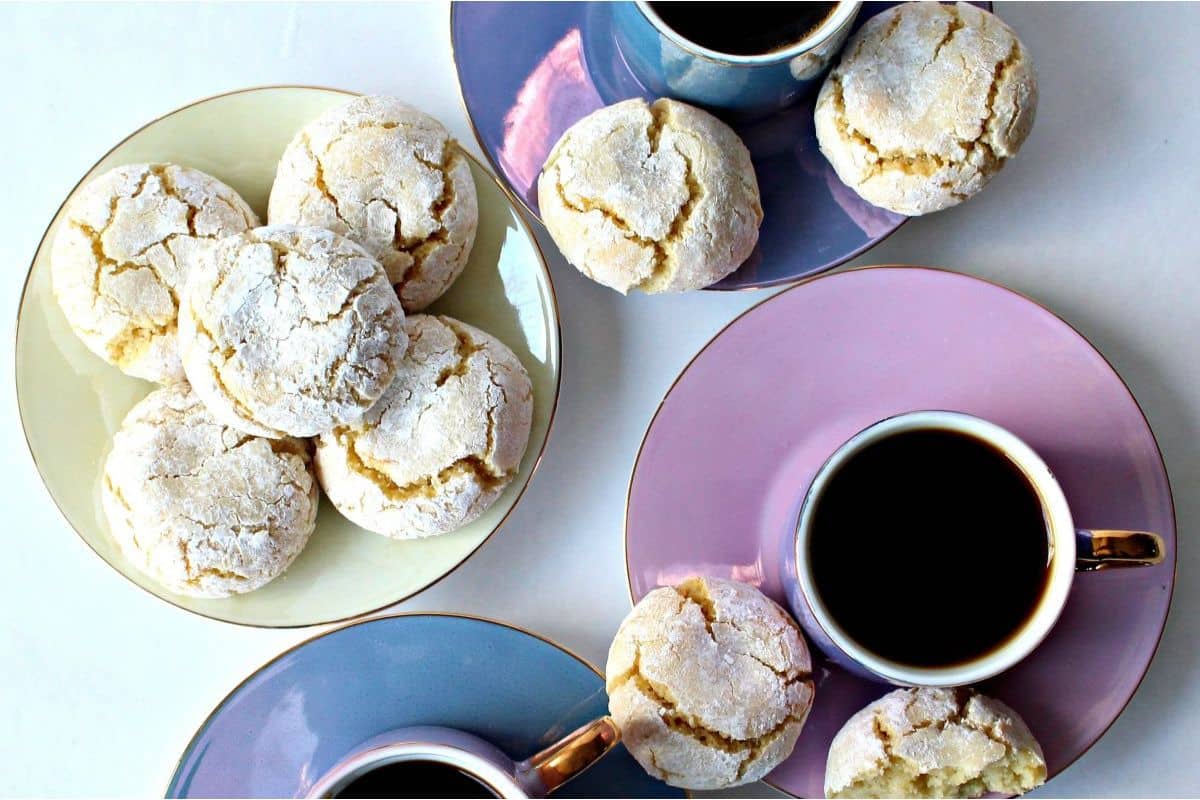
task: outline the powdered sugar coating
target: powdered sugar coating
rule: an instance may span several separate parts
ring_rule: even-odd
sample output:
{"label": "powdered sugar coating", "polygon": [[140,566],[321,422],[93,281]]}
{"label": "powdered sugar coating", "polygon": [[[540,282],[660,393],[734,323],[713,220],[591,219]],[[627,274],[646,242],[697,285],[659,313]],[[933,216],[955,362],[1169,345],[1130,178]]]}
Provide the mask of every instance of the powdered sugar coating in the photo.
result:
{"label": "powdered sugar coating", "polygon": [[180,314],[180,342],[186,376],[215,416],[225,423],[259,436],[315,436],[359,419],[388,386],[407,347],[403,311],[379,263],[350,240],[321,229],[290,226],[267,226],[225,239],[189,278]]}
{"label": "powdered sugar coating", "polygon": [[399,540],[450,532],[474,520],[497,499],[516,474],[528,442],[532,417],[532,385],[527,372],[509,348],[487,333],[452,318],[415,315],[405,322],[411,344],[388,391],[358,425],[340,427],[318,439],[316,458],[317,475],[330,500],[349,519],[367,529]]}
{"label": "powdered sugar coating", "polygon": [[172,164],[136,164],[116,167],[85,185],[67,204],[50,253],[53,290],[73,330],[94,353],[132,376],[167,384],[184,378],[177,342],[178,295],[193,264],[217,239],[258,225],[252,209],[228,186],[204,172]]}
{"label": "powdered sugar coating", "polygon": [[1007,795],[1024,793],[1045,781],[1046,767],[1041,748],[1022,719],[1003,702],[966,690],[922,688],[894,690],[862,709],[849,719],[831,743],[825,777],[826,797],[978,797],[989,791]]}
{"label": "powdered sugar coating", "polygon": [[406,311],[419,311],[445,292],[466,266],[478,224],[477,196],[468,161],[445,127],[433,117],[388,96],[362,96],[327,112],[300,130],[282,155],[269,200],[269,223],[310,225],[329,229],[356,241],[382,263]]}
{"label": "powdered sugar coating", "polygon": [[655,589],[638,603],[620,626],[609,651],[605,675],[611,712],[622,731],[623,740],[632,755],[652,775],[680,788],[717,789],[759,780],[791,753],[811,707],[814,692],[809,651],[797,628],[784,611],[750,585],[712,578],[691,578],[678,586]]}
{"label": "powdered sugar coating", "polygon": [[918,215],[953,206],[978,192],[1019,150],[1032,127],[1038,98],[1036,80],[1030,57],[1013,30],[993,14],[970,5],[919,2],[899,4],[870,18],[847,44],[842,59],[826,79],[816,103],[815,126],[820,147],[841,179],[872,204],[903,214]]}
{"label": "powdered sugar coating", "polygon": [[736,270],[754,250],[763,216],[756,177],[748,150],[733,130],[706,111],[665,98],[650,104],[637,97],[595,111],[568,128],[550,153],[538,181],[538,197],[544,223],[569,262],[591,279],[625,294],[632,288],[651,293],[684,291],[708,286]]}
{"label": "powdered sugar coating", "polygon": [[283,573],[304,547],[315,527],[318,498],[317,484],[310,470],[307,443],[294,439],[269,440],[248,435],[216,421],[185,382],[152,392],[129,412],[116,435],[105,466],[101,501],[113,535],[125,556],[138,568],[175,593],[200,597],[218,597],[253,591]]}

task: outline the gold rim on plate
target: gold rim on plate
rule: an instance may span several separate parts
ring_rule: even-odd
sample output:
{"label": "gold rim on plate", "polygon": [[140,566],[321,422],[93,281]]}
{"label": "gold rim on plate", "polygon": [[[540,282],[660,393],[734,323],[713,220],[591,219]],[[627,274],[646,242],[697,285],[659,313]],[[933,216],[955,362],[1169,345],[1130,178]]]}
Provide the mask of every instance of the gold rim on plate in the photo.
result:
{"label": "gold rim on plate", "polygon": [[[628,549],[629,531],[629,508],[633,486],[641,456],[648,437],[667,399],[690,368],[709,348],[716,340],[735,324],[761,306],[788,292],[798,290],[810,283],[853,272],[875,269],[899,269],[920,270],[964,276],[1012,294],[1036,306],[1063,324],[1099,355],[1124,388],[1143,419],[1150,434],[1166,481],[1167,497],[1173,528],[1177,531],[1173,548],[1172,581],[1167,607],[1150,659],[1122,708],[1101,732],[1071,760],[1052,775],[1048,776],[1047,781],[1066,771],[1098,742],[1126,710],[1145,678],[1161,644],[1170,610],[1177,578],[1178,560],[1178,544],[1177,517],[1166,463],[1148,418],[1129,385],[1105,354],[1069,322],[1040,302],[1020,292],[991,280],[945,268],[920,265],[880,264],[859,266],[837,272],[811,276],[764,299],[746,309],[720,328],[688,361],[672,382],[659,402],[644,432],[633,462],[625,502],[623,546],[627,586],[631,604],[637,604],[633,591]],[[764,777],[763,782],[780,792],[798,798]]]}
{"label": "gold rim on plate", "polygon": [[551,436],[561,390],[561,365],[562,343],[560,311],[556,292],[545,255],[535,234],[520,211],[520,205],[512,192],[477,158],[459,145],[459,150],[485,173],[498,188],[513,210],[515,219],[532,244],[549,290],[550,307],[553,313],[553,344],[560,361],[554,380],[554,396],[550,406],[545,435],[525,481],[518,489],[511,506],[482,541],[442,575],[403,596],[376,607],[333,619],[302,623],[277,624],[257,623],[228,619],[187,607],[142,585],[109,562],[92,546],[67,515],[50,489],[44,472],[33,451],[20,401],[21,395],[17,370],[24,307],[35,264],[65,206],[104,159],[141,132],[162,121],[188,109],[220,98],[266,90],[291,89],[322,91],[357,97],[362,93],[333,87],[303,84],[268,84],[227,91],[195,100],[156,117],[137,128],[106,150],[71,189],[52,216],[36,247],[19,297],[14,338],[13,380],[22,432],[27,451],[44,488],[61,517],[94,555],[124,579],[142,591],[177,608],[204,618],[243,627],[267,629],[297,629],[325,625],[335,625],[370,615],[405,601],[434,586],[459,569],[496,534],[516,509],[532,481],[543,458]]}

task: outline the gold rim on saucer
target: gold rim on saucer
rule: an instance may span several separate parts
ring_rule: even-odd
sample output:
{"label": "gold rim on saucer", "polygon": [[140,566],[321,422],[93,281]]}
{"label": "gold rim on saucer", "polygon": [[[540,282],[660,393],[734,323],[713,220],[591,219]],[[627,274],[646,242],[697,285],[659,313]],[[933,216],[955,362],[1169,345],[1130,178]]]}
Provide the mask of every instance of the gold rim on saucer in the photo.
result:
{"label": "gold rim on saucer", "polygon": [[[951,269],[931,266],[895,264],[879,264],[859,266],[808,277],[748,307],[719,329],[688,361],[673,380],[656,407],[639,444],[632,466],[625,501],[623,548],[627,587],[631,604],[636,604],[632,585],[628,546],[629,538],[629,508],[636,470],[650,432],[672,391],[692,366],[726,330],[762,305],[787,292],[798,290],[810,283],[847,273],[880,268],[899,268],[961,275],[966,274]],[[1062,323],[1091,346],[1121,383],[1153,436],[1153,429],[1146,414],[1128,383],[1104,353],[1097,348],[1072,324],[1043,304],[1025,294],[991,280],[973,275],[967,275],[973,279],[1012,294],[1038,307]],[[1090,750],[1107,732],[1128,707],[1149,670],[1164,635],[1168,613],[1164,616],[1150,659],[1138,679],[1133,692],[1113,720],[1072,759],[1055,772],[1055,776],[1065,771]],[[1165,460],[1156,440],[1156,453],[1164,475],[1168,475],[1167,498],[1172,520],[1172,528],[1177,530],[1177,516]],[[1173,596],[1178,568],[1178,537],[1176,539],[1171,592],[1167,605],[1169,610]],[[768,776],[763,782],[780,792],[791,797],[797,797],[771,781]]]}

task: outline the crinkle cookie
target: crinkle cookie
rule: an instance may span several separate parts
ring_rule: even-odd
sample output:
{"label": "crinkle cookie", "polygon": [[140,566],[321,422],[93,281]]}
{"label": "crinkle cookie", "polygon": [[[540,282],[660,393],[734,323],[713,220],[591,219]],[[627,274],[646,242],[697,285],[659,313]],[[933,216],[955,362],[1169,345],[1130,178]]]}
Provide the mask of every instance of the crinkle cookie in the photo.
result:
{"label": "crinkle cookie", "polygon": [[923,688],[894,690],[854,714],[834,738],[829,751],[825,777],[825,795],[832,798],[863,798],[978,797],[988,792],[1011,796],[1026,792],[1046,781],[1046,766],[1042,751],[1023,720],[1003,702],[965,690]]}
{"label": "crinkle cookie", "polygon": [[282,156],[269,200],[269,222],[323,227],[346,236],[363,246],[382,263],[407,312],[421,310],[445,292],[466,266],[477,228],[478,212],[476,191],[467,158],[442,124],[429,115],[387,96],[363,96],[325,113],[299,131]]}
{"label": "crinkle cookie", "polygon": [[226,426],[213,417],[185,382],[151,392],[128,413],[116,435],[104,469],[102,504],[114,539],[132,564],[175,593],[200,597],[221,597],[255,590],[282,574],[304,547],[315,527],[319,491],[311,471],[307,443],[296,439],[261,439]]}
{"label": "crinkle cookie", "polygon": [[51,251],[52,288],[72,329],[93,352],[130,375],[164,384],[184,379],[177,346],[178,295],[197,256],[216,239],[257,226],[255,214],[233,189],[203,172],[172,164],[135,164],[114,168],[85,185],[68,203]]}
{"label": "crinkle cookie", "polygon": [[754,249],[763,216],[756,177],[748,150],[731,128],[703,110],[664,98],[649,104],[644,99],[631,99],[600,109],[569,127],[552,150],[537,184],[542,219],[567,260],[589,278],[625,294],[632,288],[651,293],[684,291],[708,286],[736,270]]}
{"label": "crinkle cookie", "polygon": [[508,347],[488,334],[453,318],[416,315],[406,321],[410,345],[387,392],[358,425],[340,427],[317,440],[316,473],[331,502],[350,520],[367,529],[399,540],[450,532],[473,521],[494,502],[516,474],[528,442],[532,416],[532,385],[526,370]]}
{"label": "crinkle cookie", "polygon": [[814,123],[821,149],[843,181],[871,203],[901,214],[918,215],[953,206],[977,193],[1019,150],[1033,125],[1037,101],[1036,79],[1030,57],[1010,27],[994,15],[970,5],[923,2],[899,5],[870,18],[848,43],[839,65],[828,75],[817,100]]}
{"label": "crinkle cookie", "polygon": [[180,345],[185,372],[194,389],[219,420],[260,437],[314,436],[358,420],[389,385],[407,345],[403,311],[379,263],[353,242],[324,229],[267,225],[223,240],[189,277],[180,312]]}
{"label": "crinkle cookie", "polygon": [[629,752],[650,774],[674,786],[691,789],[716,789],[748,783],[762,778],[791,753],[812,705],[814,691],[809,650],[795,625],[783,610],[753,587],[727,580],[693,577],[674,587],[659,588],[646,595],[623,621],[610,648],[605,674],[610,708]]}

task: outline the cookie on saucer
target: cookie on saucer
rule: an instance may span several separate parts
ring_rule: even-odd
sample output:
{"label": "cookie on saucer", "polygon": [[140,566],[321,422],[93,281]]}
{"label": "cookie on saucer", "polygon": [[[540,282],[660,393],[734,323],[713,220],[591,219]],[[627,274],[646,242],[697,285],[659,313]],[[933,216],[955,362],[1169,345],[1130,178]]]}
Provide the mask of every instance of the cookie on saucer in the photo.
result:
{"label": "cookie on saucer", "polygon": [[197,597],[220,597],[252,591],[281,575],[303,549],[315,527],[318,499],[317,484],[311,472],[307,443],[296,439],[266,439],[245,434],[218,421],[184,382],[154,391],[135,406],[122,422],[105,463],[101,499],[112,535],[130,563],[175,593]]}
{"label": "cookie on saucer", "polygon": [[182,166],[158,163],[125,165],[108,171],[85,185],[67,204],[50,253],[53,291],[72,329],[90,350],[129,375],[164,384],[184,378],[177,345],[178,296],[194,261],[218,239],[254,227],[259,223],[252,210],[233,189],[208,174]]}
{"label": "cookie on saucer", "polygon": [[809,651],[796,625],[781,608],[751,586],[727,580],[693,577],[674,587],[659,588],[646,595],[622,622],[609,651],[605,675],[611,713],[620,728],[625,747],[650,774],[674,786],[690,789],[718,789],[752,782],[764,776],[791,753],[810,710],[814,694]]}
{"label": "cookie on saucer", "polygon": [[949,797],[979,797],[988,792],[1008,796],[1023,794],[1046,780],[1046,765],[1042,750],[1023,720],[1003,702],[966,690],[922,688],[893,690],[853,715],[835,736],[829,750],[825,779],[825,795],[830,798]]}
{"label": "cookie on saucer", "polygon": [[344,516],[366,529],[398,540],[444,534],[472,522],[491,506],[516,475],[528,442],[532,418],[532,383],[514,352],[493,336],[448,316],[414,315],[405,322],[410,345],[388,390],[358,424],[342,426],[318,438],[316,454],[317,475],[329,498]]}
{"label": "cookie on saucer", "polygon": [[388,387],[407,346],[403,310],[379,262],[352,241],[324,229],[289,226],[266,226],[224,239],[190,275],[184,294],[179,317],[181,355],[188,380],[218,420],[251,434],[277,438],[288,436],[311,437],[357,421]]}
{"label": "cookie on saucer", "polygon": [[748,150],[734,131],[707,111],[664,98],[651,104],[640,98],[616,103],[580,119],[564,133],[549,155],[538,181],[538,197],[543,221],[566,259],[587,277],[624,294],[634,289],[649,293],[686,291],[711,285],[736,270],[754,250],[763,216],[757,181]]}
{"label": "cookie on saucer", "polygon": [[1033,125],[1038,96],[1031,57],[1011,28],[994,15],[971,5],[915,2],[894,6],[869,19],[847,44],[842,58],[823,85],[816,104],[815,125],[820,147],[842,181],[871,203],[900,214],[919,215],[953,206],[978,193],[1021,147]]}
{"label": "cookie on saucer", "polygon": [[270,224],[295,224],[326,228],[356,241],[382,263],[407,312],[421,310],[446,291],[466,266],[477,228],[478,212],[476,191],[468,160],[442,124],[429,115],[387,96],[362,96],[325,113],[299,131],[282,156],[270,196],[268,215]]}

